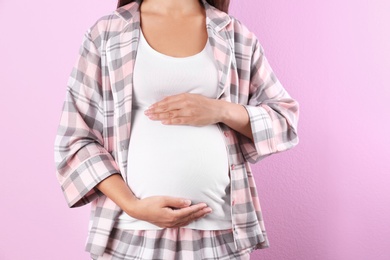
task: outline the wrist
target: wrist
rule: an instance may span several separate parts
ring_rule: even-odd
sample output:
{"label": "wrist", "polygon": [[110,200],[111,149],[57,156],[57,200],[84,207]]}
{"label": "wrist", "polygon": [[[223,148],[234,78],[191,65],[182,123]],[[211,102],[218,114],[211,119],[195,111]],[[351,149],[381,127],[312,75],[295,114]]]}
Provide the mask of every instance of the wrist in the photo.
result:
{"label": "wrist", "polygon": [[228,122],[230,117],[229,112],[231,103],[228,102],[223,100],[216,100],[216,122],[220,123],[224,123]]}
{"label": "wrist", "polygon": [[134,218],[136,218],[137,211],[137,207],[139,210],[139,206],[138,205],[140,200],[134,196],[134,197],[127,202],[126,205],[124,205],[122,209],[125,213]]}
{"label": "wrist", "polygon": [[249,115],[247,110],[244,105],[232,103],[225,101],[220,102],[221,107],[219,110],[219,121],[234,130],[253,140],[252,130],[251,128]]}

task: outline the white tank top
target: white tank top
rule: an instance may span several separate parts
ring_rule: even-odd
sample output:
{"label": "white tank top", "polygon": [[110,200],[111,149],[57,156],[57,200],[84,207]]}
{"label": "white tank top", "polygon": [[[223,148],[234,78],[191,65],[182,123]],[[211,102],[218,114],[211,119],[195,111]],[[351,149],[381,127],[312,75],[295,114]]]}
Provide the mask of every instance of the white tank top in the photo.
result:
{"label": "white tank top", "polygon": [[[188,228],[204,230],[219,230],[231,228],[230,199],[230,179],[228,173],[228,160],[226,148],[222,133],[217,125],[198,127],[178,125],[164,125],[158,121],[151,121],[143,112],[152,104],[168,96],[183,93],[194,93],[203,95],[210,98],[217,98],[218,86],[218,72],[211,47],[208,42],[202,51],[192,56],[180,58],[165,55],[156,51],[149,45],[141,32],[134,71],[133,108],[131,136],[129,146],[127,180],[129,186],[135,195],[140,199],[151,196],[165,195],[189,199],[194,203],[205,202],[213,211],[209,215],[186,226]],[[117,227],[123,229],[142,230],[161,229],[148,222],[135,219],[122,212],[117,223]]]}

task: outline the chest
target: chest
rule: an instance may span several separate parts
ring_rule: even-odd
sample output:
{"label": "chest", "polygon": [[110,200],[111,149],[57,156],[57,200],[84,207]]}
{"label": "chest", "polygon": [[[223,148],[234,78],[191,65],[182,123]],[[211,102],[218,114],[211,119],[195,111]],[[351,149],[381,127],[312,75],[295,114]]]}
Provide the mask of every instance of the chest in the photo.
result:
{"label": "chest", "polygon": [[[109,146],[107,150],[112,151],[121,169],[121,172],[125,173],[127,166],[127,156],[132,124],[132,103],[134,99],[133,86],[134,88],[134,70],[140,38],[140,30],[142,26],[137,22],[132,22],[124,31],[109,39],[106,44],[106,57],[104,66],[107,66],[107,81],[102,84],[111,90],[104,93],[110,93],[105,98],[105,106],[108,112],[106,114],[109,121],[106,125],[108,126],[106,135]],[[237,103],[237,97],[239,84],[236,70],[234,66],[234,56],[232,51],[230,42],[229,31],[217,32],[214,26],[207,24],[205,33],[208,37],[217,67],[218,73],[218,83],[217,98]],[[226,143],[233,143],[231,140]],[[161,37],[165,39],[169,37]]]}
{"label": "chest", "polygon": [[174,57],[184,57],[191,56],[200,52],[204,47],[207,41],[206,17],[202,14],[185,17],[168,17],[145,13],[141,15],[141,29],[150,46],[157,51],[166,55]]}

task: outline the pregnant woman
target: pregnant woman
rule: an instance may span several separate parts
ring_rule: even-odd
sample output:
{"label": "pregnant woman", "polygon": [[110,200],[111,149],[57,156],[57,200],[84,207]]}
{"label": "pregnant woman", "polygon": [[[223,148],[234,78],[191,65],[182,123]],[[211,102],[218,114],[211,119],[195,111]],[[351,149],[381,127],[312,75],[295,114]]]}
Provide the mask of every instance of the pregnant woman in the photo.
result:
{"label": "pregnant woman", "polygon": [[256,37],[235,18],[227,14],[229,1],[183,0],[138,0],[134,1],[119,1],[117,11],[101,18],[86,32],[77,61],[69,79],[66,98],[55,143],[55,158],[58,178],[69,207],[76,207],[91,203],[91,215],[86,249],[94,259],[248,259],[252,250],[269,247],[254,181],[249,165],[269,155],[290,149],[297,144],[298,103],[291,98],[275,76]]}

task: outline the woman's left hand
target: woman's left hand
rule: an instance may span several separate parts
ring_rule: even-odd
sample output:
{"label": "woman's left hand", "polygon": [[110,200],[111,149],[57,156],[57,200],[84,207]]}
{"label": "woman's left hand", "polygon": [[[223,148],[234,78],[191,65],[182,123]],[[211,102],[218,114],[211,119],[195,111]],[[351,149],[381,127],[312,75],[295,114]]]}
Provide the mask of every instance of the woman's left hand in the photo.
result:
{"label": "woman's left hand", "polygon": [[164,124],[169,125],[180,125],[203,126],[213,124],[220,122],[223,110],[221,100],[211,99],[198,94],[184,93],[167,97],[151,106],[145,113],[151,120],[160,121]]}
{"label": "woman's left hand", "polygon": [[253,140],[253,137],[248,113],[244,106],[221,100],[213,99],[208,98],[198,94],[184,93],[163,98],[165,99],[152,105],[145,113],[151,120],[160,121],[164,124],[169,125],[180,125],[203,126],[219,123],[223,123],[231,128]]}

